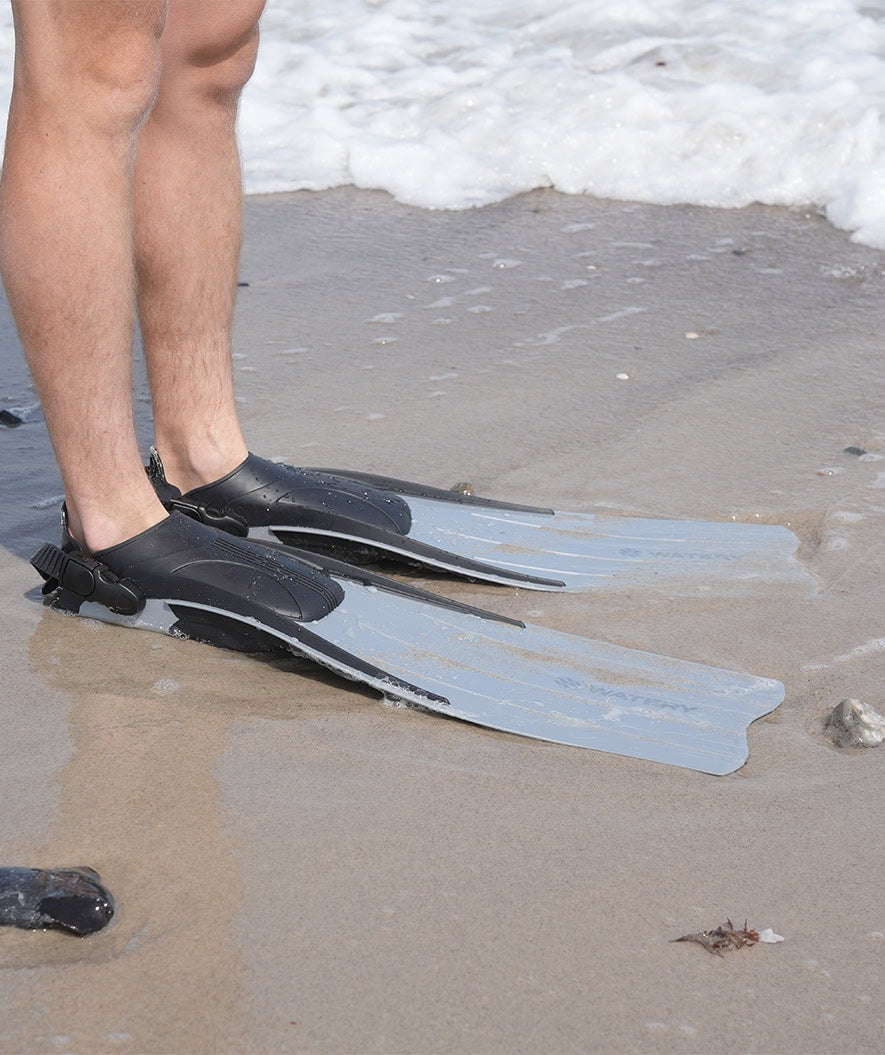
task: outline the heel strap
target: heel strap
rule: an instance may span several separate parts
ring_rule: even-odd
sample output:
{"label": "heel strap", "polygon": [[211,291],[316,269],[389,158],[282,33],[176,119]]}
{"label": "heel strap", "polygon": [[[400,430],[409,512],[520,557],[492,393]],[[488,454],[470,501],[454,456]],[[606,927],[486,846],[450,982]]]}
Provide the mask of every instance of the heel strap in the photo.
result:
{"label": "heel strap", "polygon": [[101,562],[81,554],[67,553],[58,546],[46,543],[35,553],[30,562],[49,585],[54,583],[87,600],[99,603],[113,611],[125,615],[134,615],[141,611],[145,604],[145,597],[134,584],[122,581]]}

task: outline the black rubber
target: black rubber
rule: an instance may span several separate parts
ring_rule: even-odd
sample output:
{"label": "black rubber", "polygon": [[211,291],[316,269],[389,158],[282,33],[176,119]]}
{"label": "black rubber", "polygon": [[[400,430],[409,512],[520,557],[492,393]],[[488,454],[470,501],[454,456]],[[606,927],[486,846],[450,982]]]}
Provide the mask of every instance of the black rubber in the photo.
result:
{"label": "black rubber", "polygon": [[412,599],[447,610],[473,615],[486,620],[524,628],[526,624],[521,620],[461,602],[449,597],[436,594],[398,579],[392,579],[365,568],[348,563],[329,555],[268,541],[256,541],[255,544],[274,550],[281,550],[329,575]]}
{"label": "black rubber", "polygon": [[322,474],[335,473],[345,477],[353,485],[362,485],[377,491],[387,492],[391,494],[426,498],[453,504],[464,505],[506,511],[553,516],[555,512],[549,508],[507,502],[459,492],[455,492],[424,484],[370,473],[348,470],[346,474],[338,470],[307,468],[301,472]]}
{"label": "black rubber", "polygon": [[31,563],[40,573],[48,583],[54,583],[52,589],[59,587],[85,600],[101,604],[116,613],[124,615],[135,615],[144,608],[146,599],[141,591],[131,583],[122,582],[103,563],[83,554],[71,546],[66,549],[46,543],[31,557]]}
{"label": "black rubber", "polygon": [[[56,606],[78,613],[84,601],[93,601],[123,615],[137,615],[148,598],[168,602],[180,621],[173,632],[225,647],[257,652],[282,647],[281,641],[261,631],[261,626],[291,637],[292,624],[318,621],[339,605],[345,593],[340,585],[324,573],[286,553],[235,538],[176,512],[156,525],[121,544],[87,557],[67,533],[60,548],[44,544],[31,561],[46,581],[43,593],[55,595]],[[112,590],[122,590],[142,603],[130,607],[118,602]],[[210,611],[175,605],[175,601],[204,606]]]}
{"label": "black rubber", "polygon": [[148,472],[160,497],[167,505],[192,514],[196,511],[202,521],[235,533],[237,521],[245,528],[266,526],[276,523],[325,531],[376,529],[381,532],[406,536],[411,526],[411,514],[405,501],[395,495],[387,495],[376,489],[334,474],[282,465],[250,454],[244,462],[220,480],[183,494],[166,481],[158,455],[153,451]]}
{"label": "black rubber", "polygon": [[249,612],[252,607],[264,618],[272,612],[285,621],[311,622],[320,619],[336,608],[343,598],[342,588],[325,575],[282,552],[274,553],[250,543],[229,537],[182,515],[173,514],[150,529],[121,544],[95,554],[95,559],[106,565],[119,579],[135,583],[146,596],[202,603],[217,608]]}
{"label": "black rubber", "polygon": [[366,474],[299,468],[272,462],[250,453],[244,462],[220,480],[184,494],[167,482],[159,455],[154,450],[147,471],[161,500],[169,510],[177,509],[208,524],[242,537],[252,529],[272,527],[275,538],[288,545],[348,559],[404,560],[422,567],[429,565],[469,577],[513,584],[532,583],[554,588],[564,586],[561,581],[498,568],[408,537],[413,518],[404,495],[503,510],[548,514],[552,511],[457,494],[428,486]]}
{"label": "black rubber", "polygon": [[[438,607],[522,626],[520,622],[457,602],[343,563],[305,553],[303,561],[284,545],[238,538],[175,511],[169,517],[126,542],[87,556],[63,527],[62,546],[43,545],[30,561],[45,580],[43,592],[51,606],[73,614],[97,615],[94,608],[81,611],[87,602],[100,605],[119,616],[107,621],[174,634],[237,651],[266,652],[287,649],[329,666],[348,677],[366,681],[381,691],[407,690],[407,696],[447,704],[445,697],[391,675],[374,664],[328,640],[322,623],[344,600],[349,581]],[[151,610],[151,601],[162,603]]]}

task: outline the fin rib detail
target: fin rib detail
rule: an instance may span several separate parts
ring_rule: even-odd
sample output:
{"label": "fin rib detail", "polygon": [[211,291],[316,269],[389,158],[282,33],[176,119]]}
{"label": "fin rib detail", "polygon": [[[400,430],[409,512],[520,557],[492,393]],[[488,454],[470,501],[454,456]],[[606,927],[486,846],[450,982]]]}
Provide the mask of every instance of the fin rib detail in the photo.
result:
{"label": "fin rib detail", "polygon": [[159,455],[153,451],[147,471],[166,506],[234,534],[333,555],[360,562],[397,561],[479,580],[540,590],[590,590],[646,588],[681,596],[706,595],[714,588],[725,597],[751,592],[760,581],[813,589],[815,583],[794,558],[799,541],[789,530],[778,525],[678,520],[563,512],[446,491],[436,487],[368,473],[294,467],[265,460],[252,454],[223,479],[184,494],[166,481]]}
{"label": "fin rib detail", "polygon": [[[774,681],[623,648],[505,619],[312,553],[302,560],[282,546],[236,538],[175,512],[171,516],[129,541],[88,558],[68,535],[59,547],[40,547],[33,564],[47,580],[47,603],[62,610],[128,627],[154,630],[249,652],[285,648],[417,708],[523,736],[672,764],[720,775],[742,766],[748,753],[746,732],[750,722],[774,709],[783,698],[783,686]],[[104,589],[121,585],[141,602],[136,607]]]}

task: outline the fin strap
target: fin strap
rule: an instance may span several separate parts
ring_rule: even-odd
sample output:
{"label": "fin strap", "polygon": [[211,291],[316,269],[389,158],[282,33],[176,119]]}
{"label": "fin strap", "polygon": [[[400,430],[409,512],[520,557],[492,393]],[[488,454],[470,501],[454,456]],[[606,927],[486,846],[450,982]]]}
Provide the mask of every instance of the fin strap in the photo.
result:
{"label": "fin strap", "polygon": [[201,504],[187,501],[181,498],[172,497],[163,499],[164,505],[169,512],[178,511],[201,523],[218,529],[235,536],[243,538],[248,537],[248,527],[246,522],[243,518],[233,514],[224,513],[207,507]]}
{"label": "fin strap", "polygon": [[243,518],[234,514],[229,514],[183,497],[180,489],[166,480],[164,467],[158,451],[152,446],[146,472],[164,506],[169,512],[178,511],[199,522],[241,538],[248,538],[248,524]]}
{"label": "fin strap", "polygon": [[31,559],[31,563],[51,588],[53,583],[87,600],[99,603],[113,611],[125,615],[134,615],[141,611],[145,604],[145,597],[134,584],[122,581],[105,565],[91,557],[80,554],[67,553],[57,546],[48,543],[43,545]]}

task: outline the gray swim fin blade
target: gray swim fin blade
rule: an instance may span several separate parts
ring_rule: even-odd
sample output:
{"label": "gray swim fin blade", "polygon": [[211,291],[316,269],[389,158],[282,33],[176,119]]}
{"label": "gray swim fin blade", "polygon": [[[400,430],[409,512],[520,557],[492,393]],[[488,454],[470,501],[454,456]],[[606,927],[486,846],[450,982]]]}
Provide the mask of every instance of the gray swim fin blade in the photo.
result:
{"label": "gray swim fin blade", "polygon": [[[502,619],[479,609],[460,610],[428,602],[432,594],[411,598],[400,595],[393,590],[347,582],[345,602],[323,622],[323,638],[341,648],[358,648],[361,659],[385,670],[401,682],[419,685],[433,694],[432,700],[405,699],[426,709],[486,727],[546,741],[661,762],[720,776],[740,768],[748,758],[747,729],[752,722],[775,709],[784,699],[784,686],[776,680],[751,676]],[[334,573],[332,563],[302,552],[303,559],[316,561],[344,586],[347,580]]]}
{"label": "gray swim fin blade", "polygon": [[159,455],[153,451],[148,472],[168,509],[179,509],[208,523],[250,538],[280,542],[361,562],[385,557],[471,578],[542,590],[654,589],[676,596],[734,596],[754,590],[760,582],[811,586],[814,581],[794,557],[799,541],[789,529],[778,525],[672,520],[562,512],[501,502],[366,473],[296,468],[252,456],[221,480],[183,495],[166,481]]}
{"label": "gray swim fin blade", "polygon": [[776,708],[784,696],[783,686],[778,682],[572,636],[498,616],[328,558],[237,538],[176,514],[133,539],[89,557],[66,535],[61,547],[45,544],[31,560],[46,581],[43,591],[52,607],[107,622],[197,639],[250,652],[285,647],[405,704],[491,728],[534,738],[672,764],[718,775],[738,769],[748,757],[747,730],[752,721]]}

